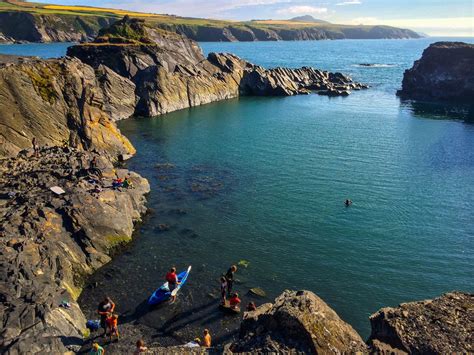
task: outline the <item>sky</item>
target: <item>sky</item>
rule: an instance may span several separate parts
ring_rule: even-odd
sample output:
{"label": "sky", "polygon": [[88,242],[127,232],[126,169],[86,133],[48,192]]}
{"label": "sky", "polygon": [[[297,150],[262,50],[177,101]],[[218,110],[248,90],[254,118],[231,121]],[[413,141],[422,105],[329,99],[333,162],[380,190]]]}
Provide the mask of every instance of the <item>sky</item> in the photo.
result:
{"label": "sky", "polygon": [[379,24],[407,28],[433,36],[474,36],[474,0],[42,0],[41,3],[49,3],[69,5],[82,5],[117,8],[144,12],[163,13],[183,16],[232,20],[271,19],[286,19],[301,15],[309,15],[335,23],[352,24]]}

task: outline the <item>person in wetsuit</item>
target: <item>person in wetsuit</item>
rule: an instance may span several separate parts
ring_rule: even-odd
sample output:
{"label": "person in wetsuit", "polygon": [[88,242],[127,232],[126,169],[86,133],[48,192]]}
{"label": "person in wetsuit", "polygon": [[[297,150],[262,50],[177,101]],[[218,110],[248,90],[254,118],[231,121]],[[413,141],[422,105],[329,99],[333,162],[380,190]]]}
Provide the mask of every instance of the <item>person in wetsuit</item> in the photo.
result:
{"label": "person in wetsuit", "polygon": [[237,266],[236,265],[232,265],[228,270],[226,274],[225,273],[225,278],[227,282],[227,294],[230,296],[232,292],[234,280],[234,275],[237,270]]}

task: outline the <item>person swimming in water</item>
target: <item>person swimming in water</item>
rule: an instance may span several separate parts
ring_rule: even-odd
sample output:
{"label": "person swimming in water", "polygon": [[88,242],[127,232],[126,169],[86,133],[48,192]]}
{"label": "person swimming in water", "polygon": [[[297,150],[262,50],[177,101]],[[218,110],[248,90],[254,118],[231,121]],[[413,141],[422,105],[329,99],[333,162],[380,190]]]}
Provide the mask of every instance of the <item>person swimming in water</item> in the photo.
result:
{"label": "person swimming in water", "polygon": [[345,206],[347,207],[351,205],[352,205],[352,200],[348,199],[346,199],[345,202]]}

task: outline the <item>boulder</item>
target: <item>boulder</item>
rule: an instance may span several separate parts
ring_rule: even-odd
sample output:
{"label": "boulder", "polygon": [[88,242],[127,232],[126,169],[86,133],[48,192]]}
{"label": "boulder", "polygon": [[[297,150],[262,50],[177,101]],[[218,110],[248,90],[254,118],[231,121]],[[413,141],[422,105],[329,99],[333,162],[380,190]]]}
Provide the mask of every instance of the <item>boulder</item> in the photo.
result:
{"label": "boulder", "polygon": [[434,299],[416,302],[405,303],[396,308],[383,308],[370,317],[372,330],[369,342],[375,352],[380,353],[438,354],[466,354],[474,352],[474,294],[459,292],[451,292]]}
{"label": "boulder", "polygon": [[402,89],[398,91],[398,95],[405,99],[426,100],[431,101],[436,100],[455,101],[474,102],[474,45],[461,42],[438,42],[430,45],[423,53],[421,58],[415,62],[412,68],[405,71],[402,84]]}
{"label": "boulder", "polygon": [[273,304],[264,304],[252,312],[246,312],[241,325],[239,339],[228,347],[234,352],[266,353],[270,352],[283,353],[346,353],[367,352],[367,346],[355,330],[341,319],[326,303],[313,293],[308,291],[286,291],[276,299]]}

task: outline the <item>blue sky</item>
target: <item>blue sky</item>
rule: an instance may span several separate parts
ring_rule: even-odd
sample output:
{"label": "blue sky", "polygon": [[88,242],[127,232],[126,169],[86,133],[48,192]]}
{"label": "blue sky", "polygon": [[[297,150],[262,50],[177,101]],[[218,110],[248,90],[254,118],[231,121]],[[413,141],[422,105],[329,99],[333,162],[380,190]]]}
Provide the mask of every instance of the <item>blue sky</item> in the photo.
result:
{"label": "blue sky", "polygon": [[183,16],[215,18],[233,20],[268,19],[284,19],[307,14],[336,23],[355,24],[383,24],[409,28],[432,35],[465,36],[474,36],[474,0],[43,0],[42,3],[49,3],[71,5],[83,5],[120,8],[137,11],[173,14]]}

